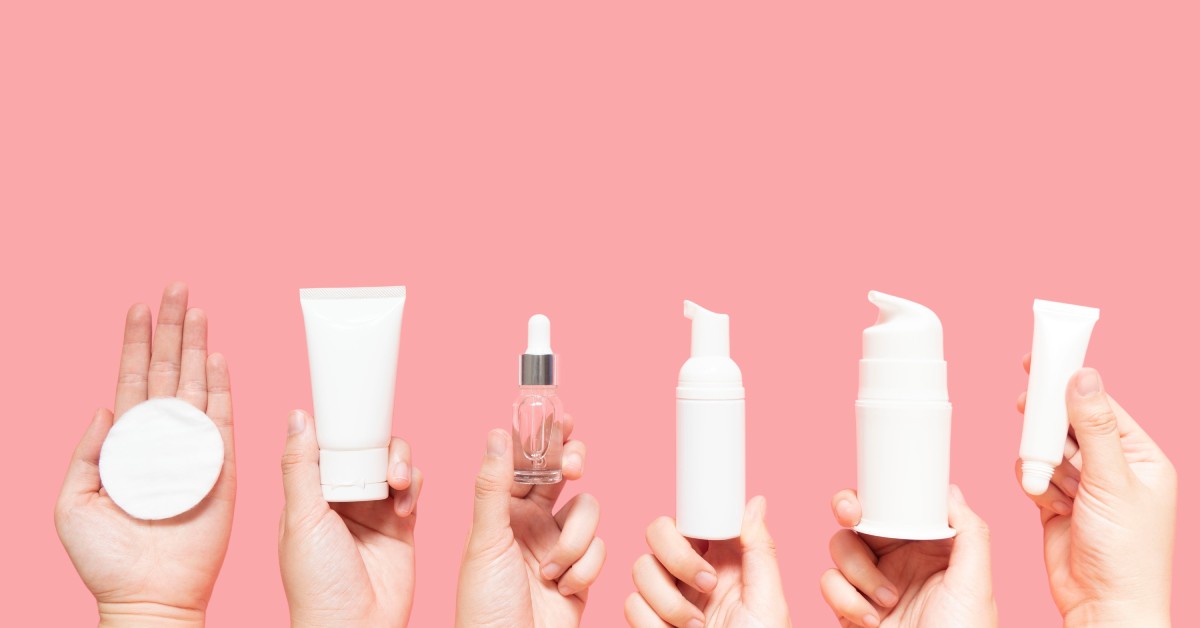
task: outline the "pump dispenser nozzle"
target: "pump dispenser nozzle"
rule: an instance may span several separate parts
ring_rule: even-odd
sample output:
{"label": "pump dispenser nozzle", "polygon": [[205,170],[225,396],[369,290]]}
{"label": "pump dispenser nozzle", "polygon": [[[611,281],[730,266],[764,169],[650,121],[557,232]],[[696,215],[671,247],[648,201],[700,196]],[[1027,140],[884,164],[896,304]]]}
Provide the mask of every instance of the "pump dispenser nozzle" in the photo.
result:
{"label": "pump dispenser nozzle", "polygon": [[744,393],[740,368],[730,357],[729,315],[710,311],[691,301],[684,301],[684,316],[692,321],[691,336],[691,356],[681,368],[676,396],[681,399],[744,399]]}

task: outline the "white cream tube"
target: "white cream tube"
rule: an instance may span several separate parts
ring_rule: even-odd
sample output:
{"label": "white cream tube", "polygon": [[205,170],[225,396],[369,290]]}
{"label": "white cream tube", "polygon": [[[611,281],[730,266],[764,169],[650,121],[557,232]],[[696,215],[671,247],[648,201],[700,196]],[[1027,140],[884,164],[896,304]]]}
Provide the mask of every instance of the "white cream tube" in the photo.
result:
{"label": "white cream tube", "polygon": [[1032,351],[1022,436],[1019,454],[1022,461],[1023,488],[1029,495],[1041,495],[1047,490],[1053,473],[1062,460],[1069,426],[1066,405],[1066,389],[1072,375],[1082,367],[1092,330],[1099,317],[1099,309],[1035,299],[1033,306],[1035,320]]}
{"label": "white cream tube", "polygon": [[406,295],[405,287],[388,287],[300,289],[300,296],[306,331],[318,442],[320,447],[320,475],[325,500],[332,502],[368,501],[388,498],[386,477],[402,316]]}

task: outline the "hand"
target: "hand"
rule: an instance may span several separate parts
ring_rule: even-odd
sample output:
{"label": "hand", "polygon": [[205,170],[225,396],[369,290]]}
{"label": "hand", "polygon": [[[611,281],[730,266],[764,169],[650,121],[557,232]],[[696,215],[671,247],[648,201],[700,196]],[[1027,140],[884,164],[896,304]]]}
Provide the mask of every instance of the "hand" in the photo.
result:
{"label": "hand", "polygon": [[[1171,463],[1145,431],[1105,391],[1099,374],[1093,369],[1081,369],[1069,382],[1066,394],[1070,429],[1063,462],[1055,471],[1050,487],[1043,495],[1030,497],[1039,509],[1044,532],[1044,556],[1053,598],[1067,626],[1166,626],[1170,624],[1170,598],[1177,487],[1177,475]],[[1024,393],[1018,401],[1018,409],[1024,413]],[[1021,480],[1020,460],[1016,461],[1017,479]]]}
{"label": "hand", "polygon": [[411,465],[410,446],[396,437],[390,442],[388,479],[392,499],[328,504],[323,497],[318,463],[319,451],[314,420],[309,414],[296,410],[288,418],[288,437],[282,460],[285,506],[280,523],[279,546],[280,567],[293,626],[355,626],[374,627],[406,625],[412,608],[415,582],[415,556],[414,533],[417,501],[422,485],[422,472]]}
{"label": "hand", "polygon": [[766,499],[756,496],[746,505],[740,539],[717,541],[690,540],[679,533],[673,519],[664,516],[657,519],[647,528],[646,539],[653,554],[642,555],[634,564],[633,578],[637,590],[625,600],[625,618],[635,628],[675,626],[682,628],[721,627],[751,627],[774,628],[790,625],[774,544],[765,524]]}
{"label": "hand", "polygon": [[[232,408],[227,364],[221,355],[207,353],[207,319],[201,309],[187,309],[188,293],[185,284],[173,283],[164,290],[156,329],[152,335],[150,309],[142,303],[131,307],[126,318],[114,412],[98,409],[74,453],[55,510],[55,523],[60,538],[83,581],[97,601],[101,625],[202,625],[207,606],[229,542],[236,488]],[[168,520],[148,521],[131,518],[110,499],[100,482],[98,466],[101,447],[111,427],[127,410],[151,397],[175,396],[206,412],[220,431],[225,447],[224,465],[212,491],[194,509]]]}
{"label": "hand", "polygon": [[[596,534],[599,521],[599,503],[589,494],[579,494],[554,513],[555,504],[567,480],[581,479],[585,455],[584,443],[570,439],[563,445],[563,482],[547,485],[515,484],[511,435],[505,430],[492,430],[488,435],[487,452],[476,480],[473,522],[459,576],[456,625],[463,628],[483,626],[525,628],[536,627],[565,628],[579,625],[590,587],[601,571],[606,555],[604,543]],[[569,436],[573,423],[568,415],[564,421],[564,438]]]}
{"label": "hand", "polygon": [[[999,625],[993,593],[990,554],[989,532],[985,522],[968,507],[959,488],[951,485],[948,503],[949,523],[957,532],[954,539],[923,541],[897,540],[859,534],[849,529],[840,530],[830,540],[830,552],[836,566],[821,576],[821,593],[843,626],[887,627],[993,627]],[[861,506],[854,490],[843,490],[834,495],[832,505],[837,522],[846,529],[857,525],[861,518]]]}

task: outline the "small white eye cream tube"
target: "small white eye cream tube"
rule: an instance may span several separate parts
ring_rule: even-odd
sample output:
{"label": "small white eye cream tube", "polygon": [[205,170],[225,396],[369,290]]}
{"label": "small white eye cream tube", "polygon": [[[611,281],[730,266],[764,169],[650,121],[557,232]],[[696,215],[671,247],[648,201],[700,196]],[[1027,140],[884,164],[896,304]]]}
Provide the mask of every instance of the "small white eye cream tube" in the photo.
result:
{"label": "small white eye cream tube", "polygon": [[1099,317],[1099,310],[1095,308],[1035,299],[1033,306],[1035,324],[1023,428],[1019,454],[1022,464],[1022,486],[1029,495],[1041,495],[1047,490],[1055,469],[1062,461],[1069,424],[1066,405],[1066,389],[1072,375],[1082,367],[1092,330]]}
{"label": "small white eye cream tube", "polygon": [[300,298],[305,323],[318,443],[320,447],[320,475],[325,500],[332,502],[372,501],[388,498],[387,470],[402,315],[406,297],[405,287],[389,287],[300,289]]}

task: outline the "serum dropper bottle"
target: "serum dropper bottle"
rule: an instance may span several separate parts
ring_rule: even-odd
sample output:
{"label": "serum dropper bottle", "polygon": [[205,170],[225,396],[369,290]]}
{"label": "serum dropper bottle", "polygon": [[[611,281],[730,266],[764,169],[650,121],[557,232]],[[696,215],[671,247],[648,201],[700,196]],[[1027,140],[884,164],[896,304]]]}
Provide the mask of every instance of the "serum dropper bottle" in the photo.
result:
{"label": "serum dropper bottle", "polygon": [[555,357],[550,346],[550,321],[545,315],[537,314],[530,318],[528,325],[528,346],[520,360],[520,393],[514,404],[513,428],[515,482],[525,484],[554,484],[562,480],[563,420],[562,404],[557,394]]}

